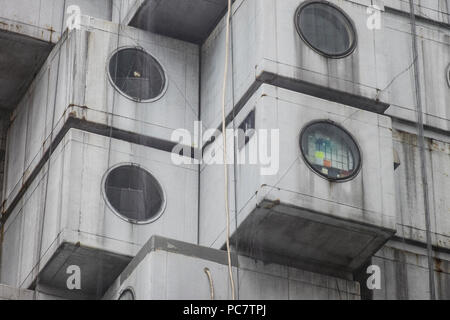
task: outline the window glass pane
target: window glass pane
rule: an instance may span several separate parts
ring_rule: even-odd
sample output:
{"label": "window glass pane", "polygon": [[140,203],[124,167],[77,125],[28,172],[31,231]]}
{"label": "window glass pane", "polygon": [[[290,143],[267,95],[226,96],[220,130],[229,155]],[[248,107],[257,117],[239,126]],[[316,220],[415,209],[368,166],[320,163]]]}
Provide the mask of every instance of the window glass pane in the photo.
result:
{"label": "window glass pane", "polygon": [[311,2],[301,6],[297,12],[296,19],[297,27],[302,38],[314,49],[325,55],[334,56],[338,57],[347,55],[352,51],[355,45],[356,36],[352,24],[345,14],[334,6],[327,3],[319,2]]}
{"label": "window glass pane", "polygon": [[357,145],[351,136],[344,130],[330,122],[322,121],[324,122],[317,122],[308,126],[303,132],[301,139],[301,148],[304,156],[310,167],[321,175],[329,179],[336,180],[343,180],[348,179],[357,174],[360,166],[360,154]]}
{"label": "window glass pane", "polygon": [[162,189],[156,179],[148,172],[136,166],[131,165],[127,165],[113,169],[108,175],[105,182],[105,193],[109,203],[117,213],[133,222],[148,222],[157,217],[161,212],[164,201]]}
{"label": "window glass pane", "polygon": [[146,101],[155,99],[163,93],[166,83],[164,72],[160,64],[150,55],[141,49],[133,48],[127,48],[119,51],[114,54],[110,60],[109,67],[110,76],[117,89],[130,98],[139,101]]}
{"label": "window glass pane", "polygon": [[239,125],[238,132],[238,143],[239,149],[242,149],[250,140],[253,136],[255,132],[256,125],[255,114],[255,110],[252,110],[250,113],[243,122]]}

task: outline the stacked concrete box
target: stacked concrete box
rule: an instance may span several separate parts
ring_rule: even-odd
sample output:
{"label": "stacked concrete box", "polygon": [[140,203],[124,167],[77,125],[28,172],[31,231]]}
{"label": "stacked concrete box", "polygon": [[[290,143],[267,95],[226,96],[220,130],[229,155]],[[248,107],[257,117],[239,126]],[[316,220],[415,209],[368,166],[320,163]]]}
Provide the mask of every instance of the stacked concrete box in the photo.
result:
{"label": "stacked concrete box", "polygon": [[[382,113],[387,108],[386,101],[378,100],[378,89],[383,87],[390,80],[387,68],[387,57],[384,50],[386,30],[368,30],[367,25],[367,17],[366,10],[371,1],[330,1],[344,11],[354,23],[357,35],[357,45],[355,51],[347,57],[336,59],[330,59],[317,53],[302,40],[297,31],[294,19],[298,7],[305,2],[301,0],[269,1],[243,0],[234,2],[233,11],[233,74],[229,76],[227,114],[231,109],[231,98],[236,105],[241,99],[245,99],[263,82],[314,95]],[[220,122],[220,96],[223,66],[217,61],[224,61],[225,23],[223,19],[202,47],[202,119],[208,127],[212,126],[217,127]],[[230,94],[233,87],[234,95]],[[233,85],[230,81],[233,76]]]}
{"label": "stacked concrete box", "polygon": [[[430,22],[435,21],[450,24],[450,19],[449,15],[450,13],[450,7],[448,4],[448,0],[432,1],[434,0],[413,0],[415,13],[418,17],[427,19]],[[383,0],[385,6],[390,8],[396,10],[399,16],[403,13],[410,14],[410,5],[409,1],[387,0]]]}
{"label": "stacked concrete box", "polygon": [[[379,267],[381,272],[380,287],[372,291],[372,298],[376,300],[426,300],[430,299],[429,284],[429,273],[426,249],[422,247],[408,244],[404,242],[390,242],[371,259],[371,263]],[[433,262],[436,296],[438,300],[446,300],[450,299],[450,254],[441,252],[435,252],[432,257]]]}
{"label": "stacked concrete box", "polygon": [[[395,209],[391,120],[384,116],[268,85],[262,85],[237,116],[236,125],[244,120],[251,111],[255,110],[256,133],[259,129],[279,130],[279,170],[272,175],[261,175],[261,165],[246,164],[239,163],[236,170],[237,198],[237,231],[234,235],[244,253],[287,263],[294,263],[301,267],[310,268],[309,262],[316,262],[315,271],[320,265],[324,272],[348,276],[379,248],[395,231]],[[341,183],[332,182],[324,179],[311,170],[303,159],[299,142],[300,134],[306,125],[316,120],[331,120],[349,131],[358,143],[362,158],[361,171],[353,180]],[[222,165],[204,165],[201,170],[201,193],[207,195],[200,198],[200,241],[202,245],[220,248],[225,244],[225,218],[223,193],[210,190],[222,190],[224,184]],[[216,142],[206,147],[204,154],[205,161],[211,152],[221,159],[221,137]],[[255,134],[245,148],[238,151],[238,159],[256,142]],[[232,233],[235,232],[235,214],[233,209],[231,221]],[[230,208],[234,208],[234,197],[230,197]],[[233,169],[230,165],[230,181],[233,181]],[[230,194],[233,194],[234,184],[230,183]],[[228,148],[231,155],[234,148]],[[278,153],[275,148],[271,153]]]}
{"label": "stacked concrete box", "polygon": [[[411,121],[416,121],[411,31],[408,16],[396,14],[384,7],[382,1],[374,2],[380,10],[381,29],[369,29],[367,25],[369,16],[367,11],[372,1],[329,1],[341,9],[352,19],[357,36],[356,50],[345,58],[331,59],[318,54],[303,41],[297,32],[294,20],[296,9],[306,1],[299,0],[277,1],[240,0],[235,3],[233,8],[233,74],[229,76],[228,89],[227,114],[231,112],[232,98],[237,109],[261,83],[268,83],[368,110],[393,116]],[[419,54],[423,89],[428,93],[423,95],[424,103],[425,125],[449,131],[448,110],[446,102],[450,99],[445,73],[450,61],[450,50],[448,50],[448,30],[444,27],[434,26],[418,20]],[[202,119],[206,127],[217,127],[220,123],[223,64],[216,62],[224,60],[225,28],[225,20],[223,19],[202,47]],[[391,46],[395,42],[395,51]],[[234,88],[233,96],[230,88]]]}
{"label": "stacked concrete box", "polygon": [[52,48],[60,39],[63,32],[66,28],[66,21],[68,17],[67,9],[71,5],[79,5],[80,13],[111,21],[111,0],[98,0],[94,1],[84,0],[74,0],[66,1],[56,0],[30,1],[23,0],[15,1],[1,0],[0,5],[1,9],[0,16],[0,47],[5,50],[0,50],[0,108],[14,109],[18,103],[49,54]]}
{"label": "stacked concrete box", "polygon": [[[449,40],[450,32],[447,26],[431,23],[418,18],[417,23],[419,79],[421,85],[423,116],[423,121],[425,126],[446,132],[450,131],[450,111],[449,107],[450,95],[450,84],[447,79],[450,63],[450,44]],[[386,43],[383,47],[387,58],[387,67],[385,71],[389,82],[382,86],[379,96],[382,101],[386,101],[390,106],[386,112],[389,116],[413,122],[417,122],[415,86],[411,27],[409,13],[405,16],[387,9],[384,15],[384,25],[386,29]],[[395,48],[388,44],[395,43]],[[436,0],[433,5],[437,4]]]}
{"label": "stacked concrete box", "polygon": [[[169,153],[73,129],[71,129],[55,150],[50,160],[42,169],[14,209],[5,224],[1,271],[1,282],[20,288],[27,288],[31,286],[39,273],[39,286],[51,288],[46,292],[57,295],[53,290],[66,290],[66,268],[71,265],[81,266],[83,277],[81,294],[85,297],[95,297],[106,290],[109,285],[152,235],[158,234],[189,242],[196,242],[197,230],[198,166],[174,166]],[[118,165],[131,163],[140,166],[152,174],[160,183],[165,196],[165,208],[160,218],[153,223],[138,225],[130,223],[119,216],[107,203],[104,196],[104,179],[109,169]]]}
{"label": "stacked concrete box", "polygon": [[[167,299],[190,300],[211,300],[211,293],[210,283],[205,268],[209,270],[213,284],[214,296],[216,300],[230,300],[231,296],[226,253],[221,251],[172,240],[154,237],[146,245],[111,287],[104,296],[104,300],[117,300],[125,290],[131,290],[136,300],[160,300]],[[267,265],[261,262],[243,257],[239,257],[239,282],[236,286],[239,299],[246,300],[296,300],[307,299],[360,300],[359,283],[304,271],[280,265]],[[236,280],[237,270],[234,263],[233,271]]]}
{"label": "stacked concrete box", "polygon": [[74,5],[78,6],[82,14],[105,20],[111,20],[112,16],[112,4],[110,0],[96,0],[95,2],[87,0],[71,0],[67,1],[53,0],[45,0],[37,2],[30,2],[26,0],[19,0],[15,1],[1,0],[0,5],[2,9],[0,16],[1,25],[0,29],[29,36],[40,40],[57,43],[66,26],[66,19],[69,15],[66,11],[69,6]]}
{"label": "stacked concrete box", "polygon": [[[7,178],[5,184],[6,209],[17,195],[23,185],[61,132],[74,125],[74,121],[84,130],[97,132],[109,136],[118,132],[134,142],[144,144],[146,140],[170,141],[172,133],[175,129],[182,128],[193,131],[194,121],[198,119],[198,48],[194,45],[152,34],[132,28],[119,28],[116,24],[84,17],[82,29],[67,34],[53,51],[14,113],[8,139]],[[159,61],[166,73],[167,88],[164,94],[159,100],[151,102],[137,102],[129,99],[116,90],[109,78],[108,70],[109,58],[119,48],[140,46]]]}
{"label": "stacked concrete box", "polygon": [[[395,191],[397,203],[396,209],[397,215],[397,235],[403,238],[424,243],[426,242],[425,210],[422,174],[421,172],[420,151],[418,145],[418,139],[414,132],[414,128],[408,132],[408,127],[403,126],[393,132],[393,140],[394,148],[399,155],[400,165],[394,174],[396,187]],[[430,207],[431,229],[432,235],[431,239],[432,244],[441,248],[450,249],[450,221],[448,217],[450,210],[450,201],[448,197],[448,191],[450,187],[450,145],[449,138],[443,135],[427,133],[425,150],[427,167],[428,183],[428,191]]]}

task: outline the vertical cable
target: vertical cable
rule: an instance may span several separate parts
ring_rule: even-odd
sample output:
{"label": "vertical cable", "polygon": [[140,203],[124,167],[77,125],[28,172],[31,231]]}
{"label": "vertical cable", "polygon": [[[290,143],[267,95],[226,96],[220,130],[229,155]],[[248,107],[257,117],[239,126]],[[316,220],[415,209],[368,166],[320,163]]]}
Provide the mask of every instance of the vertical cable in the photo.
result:
{"label": "vertical cable", "polygon": [[[198,120],[199,124],[198,126],[199,134],[198,141],[194,142],[198,143],[197,147],[199,151],[199,156],[198,175],[197,198],[197,245],[200,245],[200,239],[201,217],[201,172],[202,166],[201,159],[203,155],[202,150],[203,139],[202,136],[202,97],[201,93],[202,87],[202,44],[199,47],[199,62],[198,75],[199,75],[198,82]],[[194,154],[194,158],[197,158],[197,155]]]}
{"label": "vertical cable", "polygon": [[228,176],[227,153],[226,121],[225,109],[226,107],[226,95],[229,61],[230,37],[230,22],[232,6],[232,1],[228,0],[228,8],[226,20],[226,37],[225,54],[224,73],[222,93],[222,124],[223,146],[224,175],[224,190],[226,221],[226,242],[228,262],[229,276],[231,285],[232,295],[232,300],[236,300],[235,293],[235,286],[232,268],[231,254],[230,241],[230,221],[229,198],[229,194],[228,189],[229,185]]}
{"label": "vertical cable", "polygon": [[[231,65],[232,97],[232,112],[233,116],[234,148],[233,152],[234,160],[233,170],[234,178],[234,204],[235,216],[234,214],[235,222],[235,239],[234,244],[236,252],[239,252],[239,248],[238,227],[238,201],[237,190],[238,186],[237,177],[237,166],[238,158],[239,135],[240,134],[236,135],[236,130],[235,97],[234,65],[234,41],[233,20],[233,16],[231,13],[230,18],[230,24],[231,42],[230,46],[231,52]],[[237,258],[236,263],[237,272],[236,279],[236,292],[237,300],[241,299],[240,298],[239,281],[240,274],[239,273],[239,258]]]}
{"label": "vertical cable", "polygon": [[422,102],[420,80],[420,72],[418,62],[417,34],[414,7],[414,0],[409,0],[410,8],[410,14],[412,38],[414,68],[415,88],[417,107],[417,116],[418,140],[420,155],[421,169],[423,189],[424,203],[425,216],[426,230],[427,252],[429,275],[429,279],[430,299],[435,301],[434,265],[432,255],[432,247],[430,225],[430,209],[428,193],[428,180],[426,168],[426,162],[425,145],[424,132],[423,117]]}

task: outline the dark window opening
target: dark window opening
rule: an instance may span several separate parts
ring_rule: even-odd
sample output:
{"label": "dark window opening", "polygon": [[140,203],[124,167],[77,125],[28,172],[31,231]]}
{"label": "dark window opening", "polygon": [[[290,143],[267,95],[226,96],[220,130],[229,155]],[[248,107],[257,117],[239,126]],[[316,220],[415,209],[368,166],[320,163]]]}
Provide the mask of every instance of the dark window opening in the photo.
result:
{"label": "dark window opening", "polygon": [[161,187],[157,180],[149,173],[138,166],[132,165],[124,165],[116,168],[109,172],[106,178],[105,185],[105,193],[108,201],[115,211],[128,220],[134,223],[147,223],[156,220],[162,212],[164,204],[164,195]]}
{"label": "dark window opening", "polygon": [[312,1],[302,4],[298,9],[295,18],[295,22],[297,30],[303,40],[313,49],[319,53],[328,57],[338,58],[346,56],[353,52],[356,46],[356,33],[352,22],[343,11],[331,3],[320,1]]}
{"label": "dark window opening", "polygon": [[127,48],[117,51],[111,58],[109,64],[109,72],[112,81],[118,90],[129,98],[136,101],[148,101],[155,100],[163,94],[166,86],[166,78],[162,67],[157,60],[140,48]]}
{"label": "dark window opening", "polygon": [[256,125],[255,120],[256,122],[255,115],[255,110],[252,110],[246,118],[240,125],[238,129],[238,145],[239,149],[243,148],[249,142],[251,138],[255,133]]}

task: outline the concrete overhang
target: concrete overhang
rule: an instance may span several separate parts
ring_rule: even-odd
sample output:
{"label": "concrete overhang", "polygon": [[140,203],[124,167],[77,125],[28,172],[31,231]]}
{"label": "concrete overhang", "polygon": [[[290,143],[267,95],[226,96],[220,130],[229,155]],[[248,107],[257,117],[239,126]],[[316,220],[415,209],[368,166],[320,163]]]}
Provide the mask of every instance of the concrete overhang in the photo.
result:
{"label": "concrete overhang", "polygon": [[155,33],[182,40],[194,43],[202,43],[208,36],[226,12],[227,4],[227,0],[191,0],[187,1],[171,0],[144,0],[130,20],[129,25]]}
{"label": "concrete overhang", "polygon": [[305,270],[327,274],[352,280],[354,272],[361,268],[367,260],[371,257],[395,234],[396,231],[336,217],[264,199],[260,204],[240,225],[232,237],[233,243],[236,243],[239,254],[269,262],[287,265]]}
{"label": "concrete overhang", "polygon": [[[79,244],[63,243],[56,251],[52,257],[42,270],[38,278],[39,282],[37,286],[39,292],[68,299],[100,299],[115,280],[124,270],[133,258],[83,246]],[[67,273],[70,266],[76,266],[80,268],[81,290],[69,290],[67,284],[68,278],[72,275]],[[35,283],[32,287],[36,287]]]}
{"label": "concrete overhang", "polygon": [[32,37],[26,34],[12,32],[8,30],[0,29],[0,109],[5,109],[10,110],[16,107],[28,88],[35,76],[38,72],[49,55],[54,45],[52,41],[46,41]]}

